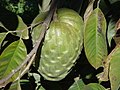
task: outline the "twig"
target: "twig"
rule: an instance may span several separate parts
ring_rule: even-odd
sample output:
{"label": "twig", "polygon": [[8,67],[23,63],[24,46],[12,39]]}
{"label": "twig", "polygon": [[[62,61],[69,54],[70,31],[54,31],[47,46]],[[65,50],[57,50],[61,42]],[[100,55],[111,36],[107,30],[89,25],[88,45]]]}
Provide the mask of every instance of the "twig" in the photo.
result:
{"label": "twig", "polygon": [[34,56],[37,52],[37,50],[45,34],[45,33],[48,28],[52,18],[54,11],[55,11],[56,3],[57,0],[52,0],[51,7],[49,11],[49,15],[47,17],[44,21],[42,25],[42,31],[38,40],[35,46],[27,56],[25,60],[17,69],[13,70],[12,70],[11,74],[10,74],[5,78],[0,80],[0,87],[4,87],[8,82],[9,79],[17,72],[25,65],[29,62],[31,62],[29,61],[33,59],[31,59],[33,55]]}

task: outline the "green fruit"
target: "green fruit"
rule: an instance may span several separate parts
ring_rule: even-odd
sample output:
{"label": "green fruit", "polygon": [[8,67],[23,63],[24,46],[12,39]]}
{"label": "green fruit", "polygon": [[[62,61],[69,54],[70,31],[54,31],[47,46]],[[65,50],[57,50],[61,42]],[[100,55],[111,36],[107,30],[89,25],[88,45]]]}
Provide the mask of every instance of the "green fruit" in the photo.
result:
{"label": "green fruit", "polygon": [[58,20],[60,20],[60,22],[64,22],[70,24],[71,25],[79,31],[77,32],[81,32],[80,28],[81,29],[82,28],[81,24],[83,24],[82,19],[78,13],[73,10],[66,8],[61,8],[63,9],[58,9],[57,13],[58,17]]}
{"label": "green fruit", "polygon": [[[48,80],[54,81],[58,81],[64,78],[70,71],[75,62],[79,55],[82,49],[83,38],[82,38],[81,27],[81,23],[77,23],[75,22],[83,22],[81,21],[83,20],[81,19],[73,20],[72,24],[74,22],[76,23],[76,24],[75,28],[74,25],[69,23],[69,19],[70,21],[75,18],[73,16],[70,20],[70,16],[69,14],[65,14],[67,11],[68,10],[70,14],[70,9],[65,9],[61,9],[61,16],[63,15],[63,18],[65,16],[67,20],[67,15],[69,16],[68,22],[62,20],[64,19],[59,18],[59,9],[58,12],[57,11],[58,15],[57,21],[52,21],[52,24],[51,22],[50,27],[46,33],[45,38],[42,49],[41,54],[41,56],[39,70],[38,70],[43,77]],[[75,15],[77,14],[76,18],[78,15],[75,11],[74,13],[72,9],[71,11],[71,15],[73,13]],[[80,18],[80,16],[78,17]],[[77,25],[77,29],[76,27]],[[78,28],[79,26],[80,28]],[[63,13],[62,11],[63,10]]]}

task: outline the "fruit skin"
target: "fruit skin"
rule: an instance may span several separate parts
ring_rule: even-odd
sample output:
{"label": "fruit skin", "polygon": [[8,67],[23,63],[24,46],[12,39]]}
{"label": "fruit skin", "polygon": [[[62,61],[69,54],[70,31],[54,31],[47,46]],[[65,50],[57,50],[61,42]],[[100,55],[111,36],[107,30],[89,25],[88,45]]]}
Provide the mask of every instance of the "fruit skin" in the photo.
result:
{"label": "fruit skin", "polygon": [[80,16],[77,12],[71,9],[65,8],[60,8],[62,9],[58,9],[57,14],[58,16],[58,20],[60,20],[60,22],[64,22],[69,24],[73,26],[75,29],[76,27],[76,31],[77,29],[80,34],[82,30],[79,29],[84,28],[80,25],[83,24],[82,18]]}
{"label": "fruit skin", "polygon": [[[82,49],[82,45],[83,41],[82,34],[80,30],[81,30],[81,24],[79,24],[77,20],[81,20],[82,23],[82,19],[76,19],[74,21],[74,17],[71,18],[69,14],[66,14],[67,10],[69,13],[74,13],[78,16],[78,14],[72,10],[68,9],[61,9],[59,14],[59,9],[58,12],[57,11],[58,15],[57,21],[52,21],[50,25],[50,27],[46,33],[45,38],[41,52],[41,56],[39,66],[39,70],[38,70],[43,77],[48,80],[54,81],[58,81],[64,78],[70,71],[75,62],[79,55]],[[68,15],[68,20],[63,20],[66,19],[67,19],[67,15]],[[78,24],[79,25],[74,25],[74,24]],[[60,18],[59,16],[60,13]],[[64,19],[62,18],[65,17]],[[71,25],[70,23],[71,21]],[[80,15],[79,17],[80,18]]]}

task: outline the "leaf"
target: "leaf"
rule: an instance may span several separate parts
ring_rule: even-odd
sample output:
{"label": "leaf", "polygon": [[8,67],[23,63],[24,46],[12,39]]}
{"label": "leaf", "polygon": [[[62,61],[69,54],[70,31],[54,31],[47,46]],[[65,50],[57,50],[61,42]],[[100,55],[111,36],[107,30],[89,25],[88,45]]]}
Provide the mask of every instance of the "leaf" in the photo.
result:
{"label": "leaf", "polygon": [[108,29],[107,33],[108,43],[111,48],[111,41],[113,37],[113,35],[114,37],[116,33],[115,29],[116,30],[115,26],[116,22],[112,19],[111,19],[108,25]]}
{"label": "leaf", "polygon": [[94,0],[90,2],[85,12],[84,17],[84,21],[85,23],[87,19],[91,13],[92,13],[93,9]]}
{"label": "leaf", "polygon": [[87,57],[88,60],[93,67],[97,69],[98,68],[102,65],[102,61],[107,55],[107,51],[106,36],[106,21],[103,14],[99,8],[96,8],[91,14],[88,18],[85,24],[84,39],[84,43],[85,53]]}
{"label": "leaf", "polygon": [[111,90],[118,90],[118,89],[120,86],[120,69],[119,64],[120,66],[120,44],[118,44],[115,48],[115,50],[114,48],[112,52],[109,56],[110,66],[109,71],[109,75],[111,86]]}
{"label": "leaf", "polygon": [[50,6],[50,4],[51,0],[42,0],[42,12],[45,12],[49,10]]}
{"label": "leaf", "polygon": [[0,22],[0,27],[4,28],[6,31],[10,31],[2,24],[4,23]]}
{"label": "leaf", "polygon": [[45,90],[41,85],[40,88],[37,90]]}
{"label": "leaf", "polygon": [[[12,72],[21,65],[24,60],[25,59],[27,55],[27,51],[25,46],[22,40],[21,39],[12,43],[4,50],[0,56],[0,79],[3,79],[9,76],[10,73],[11,75],[11,71]],[[15,74],[10,80],[10,81],[14,81],[18,76],[18,74]]]}
{"label": "leaf", "polygon": [[0,33],[0,49],[2,44],[2,43],[8,33],[6,32],[2,32],[4,33]]}
{"label": "leaf", "polygon": [[20,16],[18,16],[18,25],[16,29],[17,33],[17,37],[18,36],[24,39],[29,39],[28,29],[26,24],[25,24]]}
{"label": "leaf", "polygon": [[[37,17],[33,20],[32,25],[38,24],[37,26],[35,27],[33,27],[32,32],[31,36],[32,34],[33,47],[35,43],[38,39],[42,30],[41,29],[41,25],[43,24],[41,24],[45,18],[46,18],[47,14],[47,12],[43,13],[41,13],[37,15]],[[37,23],[41,23],[39,24]]]}
{"label": "leaf", "polygon": [[97,83],[91,83],[87,85],[81,90],[106,90],[103,86]]}
{"label": "leaf", "polygon": [[31,90],[32,86],[33,87],[31,83],[28,79],[21,79],[20,82],[20,84],[22,88],[22,90]]}
{"label": "leaf", "polygon": [[20,80],[16,80],[18,81],[13,82],[9,89],[10,90],[22,90],[20,84]]}
{"label": "leaf", "polygon": [[75,80],[75,82],[73,84],[68,90],[83,90],[83,88],[85,85],[83,81],[82,80],[82,79],[78,80]]}
{"label": "leaf", "polygon": [[113,38],[116,44],[120,43],[120,19],[119,19],[116,24],[115,26],[116,28],[116,33]]}
{"label": "leaf", "polygon": [[120,0],[110,0],[108,1],[112,4],[117,2],[120,1]]}

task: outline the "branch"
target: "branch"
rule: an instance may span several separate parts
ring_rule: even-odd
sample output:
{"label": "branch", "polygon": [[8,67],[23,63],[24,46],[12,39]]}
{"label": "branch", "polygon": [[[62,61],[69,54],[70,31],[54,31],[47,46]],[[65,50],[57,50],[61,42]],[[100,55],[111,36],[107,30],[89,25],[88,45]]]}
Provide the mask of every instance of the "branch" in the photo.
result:
{"label": "branch", "polygon": [[51,21],[52,17],[56,7],[56,4],[57,0],[52,0],[51,5],[48,16],[47,17],[44,21],[42,25],[42,31],[39,38],[36,43],[36,44],[29,54],[27,56],[25,60],[17,69],[13,70],[12,70],[11,74],[10,74],[5,78],[0,80],[0,87],[4,87],[8,82],[9,84],[8,80],[17,72],[28,63],[32,60],[34,59],[30,59],[35,55],[36,55],[38,48],[45,34],[45,33],[47,30]]}

